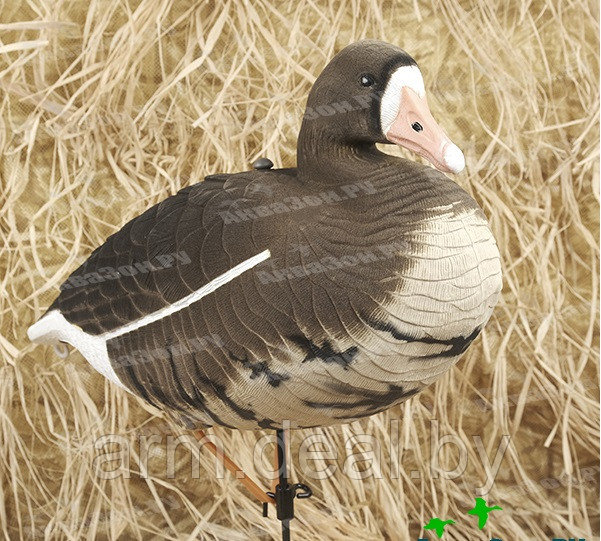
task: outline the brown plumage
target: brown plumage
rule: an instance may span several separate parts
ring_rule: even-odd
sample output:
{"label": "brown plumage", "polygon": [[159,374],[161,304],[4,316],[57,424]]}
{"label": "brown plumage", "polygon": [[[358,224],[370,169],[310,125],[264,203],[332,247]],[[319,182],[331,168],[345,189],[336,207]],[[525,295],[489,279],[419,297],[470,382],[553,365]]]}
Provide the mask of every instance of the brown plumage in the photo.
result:
{"label": "brown plumage", "polygon": [[[300,427],[334,424],[376,413],[412,396],[453,365],[489,319],[501,287],[499,255],[484,216],[473,199],[453,181],[435,169],[379,152],[374,143],[390,142],[383,133],[381,104],[391,78],[399,67],[416,65],[406,52],[390,45],[369,41],[348,46],[326,67],[311,91],[298,140],[298,169],[265,169],[212,176],[181,191],[143,213],[106,240],[66,282],[45,316],[29,330],[31,338],[41,342],[104,340],[110,366],[80,348],[93,365],[116,382],[190,426],[218,424],[240,428],[279,427],[285,419]],[[237,265],[268,249],[272,256],[185,308],[106,341],[101,337],[180,301]],[[77,340],[64,330],[63,325],[76,325]]]}

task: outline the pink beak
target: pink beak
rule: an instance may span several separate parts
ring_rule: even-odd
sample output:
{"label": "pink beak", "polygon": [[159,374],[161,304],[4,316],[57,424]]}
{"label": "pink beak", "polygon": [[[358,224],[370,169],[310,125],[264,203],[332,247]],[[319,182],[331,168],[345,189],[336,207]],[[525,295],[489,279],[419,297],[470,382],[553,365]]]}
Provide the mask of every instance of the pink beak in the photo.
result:
{"label": "pink beak", "polygon": [[401,91],[400,105],[398,114],[386,134],[389,141],[409,149],[426,158],[440,171],[452,173],[458,173],[465,168],[465,160],[462,152],[448,137],[434,119],[431,114],[425,97],[420,98],[414,90],[404,86]]}

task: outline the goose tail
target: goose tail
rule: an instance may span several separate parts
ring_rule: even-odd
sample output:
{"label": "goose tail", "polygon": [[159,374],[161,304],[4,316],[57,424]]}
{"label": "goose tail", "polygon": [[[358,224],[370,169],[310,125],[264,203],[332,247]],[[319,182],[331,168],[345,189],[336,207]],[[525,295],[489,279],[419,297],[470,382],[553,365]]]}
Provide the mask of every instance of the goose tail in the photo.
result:
{"label": "goose tail", "polygon": [[67,341],[67,332],[65,332],[64,319],[59,310],[52,310],[46,314],[27,329],[27,334],[30,341],[39,344],[52,345],[56,353],[59,357],[64,358],[68,356],[68,350],[66,346]]}

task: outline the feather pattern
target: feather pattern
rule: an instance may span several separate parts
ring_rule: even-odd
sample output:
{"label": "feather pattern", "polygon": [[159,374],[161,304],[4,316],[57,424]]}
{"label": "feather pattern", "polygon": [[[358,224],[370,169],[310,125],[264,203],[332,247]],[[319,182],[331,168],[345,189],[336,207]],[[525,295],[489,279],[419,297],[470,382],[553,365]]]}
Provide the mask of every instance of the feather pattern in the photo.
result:
{"label": "feather pattern", "polygon": [[[441,375],[455,363],[488,321],[502,286],[499,254],[487,222],[475,201],[453,181],[432,168],[378,152],[373,143],[380,141],[372,107],[350,115],[304,122],[299,136],[299,169],[259,170],[213,176],[183,189],[132,220],[92,253],[65,283],[60,294],[29,336],[69,342],[83,351],[91,343],[96,347],[93,365],[118,382],[149,403],[164,410],[190,426],[218,424],[238,428],[275,428],[287,420],[298,427],[323,426],[371,415],[409,398]],[[270,256],[190,304],[183,302],[233,268],[269,249]],[[392,72],[409,57],[394,49],[369,47],[369,60]],[[343,78],[328,66],[309,96],[310,105],[343,87],[341,81],[323,83],[322,76]],[[354,129],[365,131],[367,142],[353,143],[341,138]],[[333,124],[348,122],[345,130]]]}

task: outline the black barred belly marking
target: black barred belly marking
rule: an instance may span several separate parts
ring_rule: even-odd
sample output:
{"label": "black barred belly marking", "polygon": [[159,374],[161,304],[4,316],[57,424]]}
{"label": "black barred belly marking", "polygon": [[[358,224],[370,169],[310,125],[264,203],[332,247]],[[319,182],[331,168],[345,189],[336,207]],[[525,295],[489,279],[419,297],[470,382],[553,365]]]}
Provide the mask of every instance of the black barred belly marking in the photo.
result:
{"label": "black barred belly marking", "polygon": [[250,362],[246,354],[244,357],[237,357],[231,351],[227,353],[231,360],[239,363],[246,369],[250,370],[249,379],[255,379],[263,376],[268,384],[273,387],[279,387],[281,383],[289,379],[291,375],[284,373],[282,373],[271,370],[267,361]]}
{"label": "black barred belly marking", "polygon": [[[355,400],[346,403],[332,402],[317,402],[305,400],[305,404],[311,408],[341,410],[357,409],[362,412],[362,415],[372,415],[389,407],[393,404],[417,394],[422,389],[418,388],[408,389],[401,385],[389,384],[387,392],[371,392],[366,390],[360,393],[360,397]],[[335,415],[334,418],[339,419],[345,419],[349,417],[348,415]]]}
{"label": "black barred belly marking", "polygon": [[325,340],[322,346],[318,346],[311,340],[303,336],[292,336],[288,338],[307,352],[305,357],[303,358],[302,363],[317,360],[327,364],[335,364],[340,366],[346,370],[359,352],[358,346],[351,346],[344,350],[335,350],[329,340]]}
{"label": "black barred belly marking", "polygon": [[481,331],[481,326],[476,327],[473,332],[467,336],[460,335],[450,339],[438,339],[426,336],[425,337],[417,338],[401,332],[395,325],[389,322],[375,321],[367,320],[367,322],[373,329],[389,333],[396,340],[409,343],[417,342],[428,345],[439,344],[442,346],[448,346],[448,348],[443,350],[439,353],[421,357],[421,359],[450,358],[460,355],[466,351],[469,346]]}

